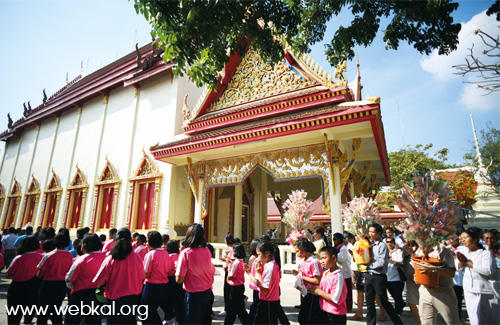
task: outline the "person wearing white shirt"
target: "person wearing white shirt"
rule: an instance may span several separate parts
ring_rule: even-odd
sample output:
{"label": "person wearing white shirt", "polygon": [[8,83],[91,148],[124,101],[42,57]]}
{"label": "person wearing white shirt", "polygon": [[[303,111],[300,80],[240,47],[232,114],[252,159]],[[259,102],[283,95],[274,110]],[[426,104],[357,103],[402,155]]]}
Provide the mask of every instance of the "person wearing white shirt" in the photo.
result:
{"label": "person wearing white shirt", "polygon": [[455,265],[456,271],[455,276],[453,280],[453,287],[455,292],[456,298],[457,296],[459,319],[461,320],[462,311],[463,293],[463,270],[459,268],[459,262],[456,256],[456,252],[461,252],[465,254],[468,250],[466,247],[460,244],[458,237],[452,239],[448,239],[447,242],[448,246],[445,246],[455,254]]}
{"label": "person wearing white shirt", "polygon": [[481,324],[500,324],[499,299],[494,290],[492,285],[489,280],[492,278],[495,272],[495,261],[492,253],[484,248],[479,242],[480,234],[480,229],[476,228],[469,228],[460,235],[460,242],[469,249],[465,254],[460,252],[456,253],[460,268],[464,270],[463,286],[466,305],[470,322],[472,325]]}
{"label": "person wearing white shirt", "polygon": [[398,268],[403,264],[403,253],[402,249],[397,248],[395,244],[395,239],[390,237],[386,239],[387,246],[389,249],[389,260],[387,274],[387,287],[389,292],[393,298],[395,302],[395,309],[397,314],[401,316],[403,309],[406,305],[402,297],[404,287],[404,283],[399,274]]}
{"label": "person wearing white shirt", "polygon": [[347,289],[346,306],[349,313],[352,309],[353,302],[352,293],[352,276],[350,255],[346,246],[344,243],[344,236],[340,233],[335,233],[333,236],[333,242],[334,246],[337,251],[337,266],[341,269],[342,273]]}
{"label": "person wearing white shirt", "polygon": [[404,241],[402,240],[401,236],[397,236],[394,234],[394,230],[390,227],[387,227],[385,230],[386,236],[387,236],[384,240],[385,243],[388,238],[394,238],[396,247],[402,249],[404,245]]}

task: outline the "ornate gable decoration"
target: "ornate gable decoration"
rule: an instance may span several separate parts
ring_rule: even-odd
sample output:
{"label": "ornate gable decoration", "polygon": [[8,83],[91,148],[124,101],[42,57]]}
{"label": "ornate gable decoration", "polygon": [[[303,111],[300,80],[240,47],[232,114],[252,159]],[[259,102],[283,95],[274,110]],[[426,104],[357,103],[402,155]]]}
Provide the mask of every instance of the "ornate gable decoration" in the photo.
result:
{"label": "ornate gable decoration", "polygon": [[28,188],[28,190],[26,194],[39,194],[40,192],[40,191],[37,180],[36,179],[34,176],[34,174],[32,174],[32,180]]}
{"label": "ornate gable decoration", "polygon": [[106,159],[106,163],[101,173],[98,177],[98,180],[95,185],[102,185],[107,184],[120,183],[121,181],[118,176],[106,155],[105,161]]}
{"label": "ornate gable decoration", "polygon": [[212,112],[236,105],[295,90],[320,84],[316,81],[308,80],[298,74],[291,69],[291,66],[284,62],[279,63],[274,66],[262,60],[258,51],[250,48],[238,66],[227,87],[218,99],[207,108],[207,112]]}
{"label": "ornate gable decoration", "polygon": [[20,187],[19,183],[15,177],[14,180],[14,184],[11,191],[9,195],[9,197],[21,196]]}
{"label": "ornate gable decoration", "polygon": [[45,192],[57,192],[62,191],[62,188],[56,174],[53,169],[52,172],[53,174],[45,190]]}
{"label": "ornate gable decoration", "polygon": [[133,178],[132,176],[130,180],[136,180],[140,179],[149,178],[161,177],[162,175],[160,172],[159,167],[155,167],[150,157],[145,153],[144,148],[143,151],[143,156],[139,164],[137,169],[133,172]]}
{"label": "ornate gable decoration", "polygon": [[76,168],[77,170],[74,177],[69,186],[69,189],[82,188],[86,188],[88,187],[88,183],[87,183],[85,178],[81,170],[79,168],[77,163]]}

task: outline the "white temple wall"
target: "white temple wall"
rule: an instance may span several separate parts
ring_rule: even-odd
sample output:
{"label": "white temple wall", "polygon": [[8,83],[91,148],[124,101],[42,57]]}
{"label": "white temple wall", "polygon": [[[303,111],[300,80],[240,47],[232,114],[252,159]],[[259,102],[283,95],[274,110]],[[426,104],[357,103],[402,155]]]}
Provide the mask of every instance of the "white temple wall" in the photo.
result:
{"label": "white temple wall", "polygon": [[[167,142],[173,140],[174,132],[174,126],[176,114],[176,87],[177,79],[172,86],[171,81],[170,73],[165,72],[160,75],[149,79],[145,82],[141,83],[141,90],[139,98],[139,104],[136,124],[137,132],[135,133],[132,165],[134,169],[137,167],[142,157],[141,151],[144,147],[145,152],[149,154],[149,147],[159,142]],[[154,161],[153,164],[159,167],[160,171],[163,175],[159,194],[158,215],[158,229],[165,229],[169,211],[171,174],[172,166],[168,164]]]}
{"label": "white temple wall", "polygon": [[233,216],[229,214],[232,210],[231,203],[231,198],[224,198],[217,201],[218,206],[217,209],[217,235],[212,238],[214,242],[224,242],[224,238],[227,233],[228,235],[230,223],[230,218],[233,219]]}
{"label": "white temple wall", "polygon": [[172,171],[170,184],[166,183],[162,190],[166,190],[165,192],[169,191],[169,202],[176,202],[167,206],[161,201],[160,205],[164,204],[164,208],[168,209],[168,219],[170,227],[174,228],[175,225],[181,224],[188,225],[190,220],[191,189],[183,166],[173,166]]}

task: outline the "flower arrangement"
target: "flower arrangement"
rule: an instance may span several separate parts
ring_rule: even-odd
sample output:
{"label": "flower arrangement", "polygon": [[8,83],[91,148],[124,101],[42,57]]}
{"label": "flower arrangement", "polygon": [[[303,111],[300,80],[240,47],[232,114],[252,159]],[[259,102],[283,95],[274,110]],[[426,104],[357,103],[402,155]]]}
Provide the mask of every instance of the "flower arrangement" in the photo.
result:
{"label": "flower arrangement", "polygon": [[301,232],[296,230],[292,230],[292,231],[288,237],[287,236],[286,241],[291,245],[293,245],[299,238],[300,237],[305,237],[305,235]]}
{"label": "flower arrangement", "polygon": [[348,231],[363,238],[367,236],[370,224],[379,222],[380,220],[379,210],[377,206],[377,201],[360,196],[362,197],[356,197],[346,205],[342,212],[343,212],[343,227]]}
{"label": "flower arrangement", "polygon": [[380,216],[376,201],[372,199],[368,199],[362,196],[363,197],[356,197],[351,201],[347,205],[343,210],[343,221],[344,229],[360,237],[360,240],[356,241],[355,247],[353,253],[354,260],[358,264],[365,264],[369,263],[371,259],[369,249],[371,246],[367,239],[368,231],[369,227],[372,223],[376,223],[380,221]]}
{"label": "flower arrangement", "polygon": [[287,239],[288,243],[292,244],[300,237],[305,237],[302,233],[303,228],[308,222],[313,213],[312,210],[313,201],[306,199],[308,193],[303,190],[295,190],[297,191],[292,191],[292,193],[288,195],[288,199],[283,203],[284,214],[281,221],[287,224],[294,228],[294,229]]}
{"label": "flower arrangement", "polygon": [[427,177],[415,177],[416,187],[412,189],[408,184],[403,184],[401,196],[395,203],[408,216],[395,227],[403,232],[403,237],[408,240],[414,240],[423,248],[424,254],[434,245],[438,245],[441,240],[455,236],[455,229],[456,219],[454,215],[455,206],[450,200],[450,192],[445,183],[441,180],[431,180]]}

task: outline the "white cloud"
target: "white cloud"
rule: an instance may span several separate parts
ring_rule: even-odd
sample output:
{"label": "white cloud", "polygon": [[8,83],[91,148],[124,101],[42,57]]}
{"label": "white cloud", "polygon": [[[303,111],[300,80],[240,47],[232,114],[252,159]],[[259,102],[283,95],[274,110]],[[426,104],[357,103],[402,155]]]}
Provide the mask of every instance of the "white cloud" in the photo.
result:
{"label": "white cloud", "polygon": [[500,101],[500,92],[495,92],[485,96],[488,92],[478,87],[474,84],[465,84],[463,90],[461,97],[459,101],[468,110],[475,110],[488,111],[494,109],[499,109]]}
{"label": "white cloud", "polygon": [[480,54],[486,48],[479,36],[474,33],[478,28],[491,35],[499,35],[498,23],[495,19],[496,15],[488,16],[486,15],[486,11],[483,12],[474,16],[470,21],[463,23],[459,36],[459,44],[456,50],[447,56],[442,55],[438,55],[438,50],[434,50],[431,55],[422,57],[420,64],[423,69],[431,74],[436,78],[443,80],[447,80],[458,77],[464,78],[453,73],[458,72],[451,66],[462,64],[464,64],[466,56],[470,54],[470,49],[474,44],[474,54]]}

